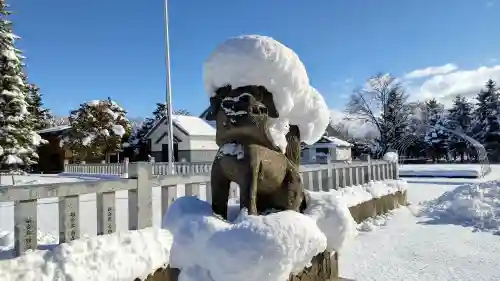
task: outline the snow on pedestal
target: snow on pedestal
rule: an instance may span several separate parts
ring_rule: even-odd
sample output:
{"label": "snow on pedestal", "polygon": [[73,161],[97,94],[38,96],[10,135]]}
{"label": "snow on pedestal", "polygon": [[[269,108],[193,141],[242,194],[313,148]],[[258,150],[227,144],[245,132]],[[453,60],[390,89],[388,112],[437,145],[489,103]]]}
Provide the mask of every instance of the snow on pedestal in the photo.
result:
{"label": "snow on pedestal", "polygon": [[298,274],[311,265],[311,260],[319,254],[327,251],[332,253],[341,249],[343,245],[356,235],[356,225],[349,212],[347,205],[335,192],[308,192],[307,202],[309,206],[303,214],[292,211],[284,211],[263,216],[247,215],[244,209],[234,221],[229,222],[213,215],[211,205],[195,197],[182,197],[174,201],[164,217],[162,226],[173,234],[170,262],[171,267],[180,269],[179,280],[208,281],[232,281],[237,280],[254,281],[284,281],[289,279],[291,274]]}

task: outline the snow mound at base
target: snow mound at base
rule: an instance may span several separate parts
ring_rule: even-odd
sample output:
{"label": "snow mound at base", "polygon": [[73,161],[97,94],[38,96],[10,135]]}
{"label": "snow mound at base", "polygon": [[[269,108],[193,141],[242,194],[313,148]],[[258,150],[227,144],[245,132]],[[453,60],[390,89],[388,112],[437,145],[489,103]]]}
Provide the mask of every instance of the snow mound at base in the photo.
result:
{"label": "snow mound at base", "polygon": [[310,86],[308,75],[302,62],[294,51],[270,37],[257,35],[244,35],[231,38],[218,45],[204,63],[203,68],[203,77],[205,90],[209,96],[213,96],[216,89],[228,85],[237,88],[242,86],[255,85],[264,86],[273,96],[274,103],[279,114],[279,119],[270,121],[270,133],[274,143],[284,151],[286,147],[285,136],[289,129],[289,124],[299,125],[301,140],[311,145],[322,137],[329,122],[329,111],[324,99],[318,91]]}
{"label": "snow mound at base", "polygon": [[451,191],[450,190],[434,200],[422,203],[423,207],[420,211],[420,215],[428,216],[438,223],[449,224],[456,224],[466,226],[472,226],[477,230],[492,232],[500,234],[500,181],[489,181],[480,183],[460,186]]}
{"label": "snow mound at base", "polygon": [[395,152],[388,152],[383,156],[383,160],[393,163],[398,163],[398,154]]}
{"label": "snow mound at base", "polygon": [[168,263],[172,238],[171,234],[167,230],[156,228],[147,228],[142,230],[121,232],[105,235],[79,239],[56,246],[51,250],[42,250],[28,251],[19,257],[0,261],[0,281],[22,281],[45,280],[72,281],[100,281],[105,280],[128,281],[137,278],[145,280],[148,275],[163,267]]}
{"label": "snow mound at base", "polygon": [[341,251],[343,247],[357,235],[356,227],[356,223],[349,210],[347,204],[336,190],[332,190],[327,192],[320,192],[306,191],[306,197],[307,207],[304,214],[313,218],[322,232],[327,236],[327,251]]}
{"label": "snow mound at base", "polygon": [[348,240],[356,235],[356,226],[347,206],[335,192],[307,192],[308,207],[304,215],[290,210],[262,216],[247,215],[244,208],[233,222],[227,222],[212,214],[211,205],[194,197],[182,197],[175,200],[163,218],[162,226],[174,235],[171,251],[170,266],[181,269],[179,280],[207,281],[211,280],[222,281],[244,280],[249,281],[257,280],[286,281],[291,273],[298,273],[309,266],[313,257],[326,250],[332,251],[340,249]]}

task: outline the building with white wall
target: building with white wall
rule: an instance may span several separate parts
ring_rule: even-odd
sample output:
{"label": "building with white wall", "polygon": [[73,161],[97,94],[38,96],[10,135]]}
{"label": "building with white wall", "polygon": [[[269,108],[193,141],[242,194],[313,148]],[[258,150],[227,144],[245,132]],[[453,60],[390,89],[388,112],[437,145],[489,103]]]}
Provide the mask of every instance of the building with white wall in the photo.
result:
{"label": "building with white wall", "polygon": [[[175,162],[210,162],[214,160],[218,147],[215,142],[215,138],[216,130],[204,120],[198,117],[181,115],[173,115],[174,159]],[[158,122],[151,129],[145,137],[147,140],[151,155],[158,162],[168,162],[168,125],[167,118],[165,117]]]}

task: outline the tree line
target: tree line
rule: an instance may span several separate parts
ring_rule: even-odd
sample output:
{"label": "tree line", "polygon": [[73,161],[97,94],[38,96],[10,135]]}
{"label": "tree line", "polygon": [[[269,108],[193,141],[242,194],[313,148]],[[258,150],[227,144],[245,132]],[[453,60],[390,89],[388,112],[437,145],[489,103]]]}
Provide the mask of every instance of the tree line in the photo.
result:
{"label": "tree line", "polygon": [[356,90],[351,94],[347,107],[347,121],[354,119],[360,120],[374,128],[375,134],[359,137],[353,137],[345,123],[336,124],[335,127],[339,134],[354,144],[353,155],[358,156],[366,153],[378,158],[389,151],[397,151],[402,157],[416,159],[430,159],[435,162],[440,161],[478,161],[480,157],[488,157],[489,161],[496,162],[500,161],[500,118],[498,114],[500,110],[500,91],[494,80],[488,80],[483,87],[475,96],[470,98],[459,95],[455,96],[452,102],[451,107],[447,108],[436,99],[410,102],[404,86],[394,77],[388,74],[378,74],[368,79],[365,86]]}

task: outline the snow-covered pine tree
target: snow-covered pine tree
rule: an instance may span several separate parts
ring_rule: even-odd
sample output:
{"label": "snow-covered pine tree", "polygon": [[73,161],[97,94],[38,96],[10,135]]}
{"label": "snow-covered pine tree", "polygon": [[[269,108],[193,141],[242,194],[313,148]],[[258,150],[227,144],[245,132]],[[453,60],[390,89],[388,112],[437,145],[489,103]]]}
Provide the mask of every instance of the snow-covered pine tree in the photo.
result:
{"label": "snow-covered pine tree", "polygon": [[385,154],[388,149],[397,149],[402,144],[400,144],[403,140],[406,126],[410,116],[410,109],[407,103],[407,97],[399,83],[389,89],[383,112],[382,110],[381,118],[382,120],[380,123],[382,134],[380,135],[385,136],[385,147],[381,155]]}
{"label": "snow-covered pine tree", "polygon": [[[467,101],[465,97],[459,95],[454,98],[452,107],[448,111],[447,120],[448,118],[448,128],[461,134],[465,135],[469,135],[472,122],[472,115],[473,105]],[[450,150],[455,160],[459,156],[462,163],[465,159],[465,155],[468,155],[468,151],[469,145],[468,141],[464,139],[464,137],[454,134],[450,134],[449,143]]]}
{"label": "snow-covered pine tree", "polygon": [[26,168],[36,163],[38,156],[36,152],[36,148],[42,141],[39,135],[34,130],[34,126],[28,110],[27,95],[27,88],[24,82],[25,76],[23,72],[23,67],[21,51],[15,48],[14,43],[18,37],[12,33],[12,24],[7,18],[10,14],[8,7],[4,0],[0,0],[0,169],[12,172],[17,171],[22,168]]}
{"label": "snow-covered pine tree", "polygon": [[404,129],[404,135],[399,143],[398,150],[401,155],[410,159],[417,159],[425,156],[425,151],[427,147],[425,140],[427,129],[424,125],[426,106],[424,102],[413,102],[408,104],[410,115]]}
{"label": "snow-covered pine tree", "polygon": [[499,92],[495,82],[490,79],[485,83],[485,88],[480,91],[476,97],[477,102],[475,111],[474,112],[474,119],[473,137],[481,143],[483,143],[488,154],[490,161],[496,162],[500,161],[500,116],[499,118],[500,103]]}
{"label": "snow-covered pine tree", "polygon": [[34,129],[37,131],[50,127],[54,126],[55,122],[53,117],[48,109],[43,108],[42,96],[40,93],[40,89],[34,84],[27,84],[27,92],[28,110],[30,113],[33,120],[34,125]]}
{"label": "snow-covered pine tree", "polygon": [[449,143],[448,145],[449,133],[443,128],[447,128],[446,115],[444,111],[444,106],[438,102],[434,98],[426,102],[427,110],[426,108],[428,120],[427,119],[428,125],[433,126],[427,132],[425,136],[425,140],[427,144],[428,148],[427,149],[430,153],[432,158],[435,162],[441,158],[445,156],[448,160],[448,151]]}
{"label": "snow-covered pine tree", "polygon": [[63,144],[73,152],[75,160],[83,160],[105,156],[105,161],[109,161],[109,155],[122,150],[122,141],[131,131],[130,121],[125,117],[126,111],[109,98],[106,100],[96,100],[81,104],[79,108],[72,111],[69,119],[71,127],[70,131]]}

